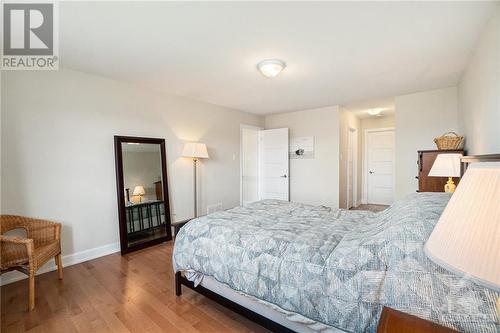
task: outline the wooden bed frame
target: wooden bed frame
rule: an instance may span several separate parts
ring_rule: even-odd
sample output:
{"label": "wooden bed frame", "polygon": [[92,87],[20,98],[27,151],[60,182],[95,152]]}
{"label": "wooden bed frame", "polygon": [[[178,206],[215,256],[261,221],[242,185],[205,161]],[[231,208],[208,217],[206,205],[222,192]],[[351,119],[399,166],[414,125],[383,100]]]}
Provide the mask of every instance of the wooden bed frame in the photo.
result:
{"label": "wooden bed frame", "polygon": [[465,156],[461,158],[462,164],[463,162],[466,166],[470,163],[479,162],[496,162],[500,161],[500,154],[490,154],[488,155],[477,155]]}
{"label": "wooden bed frame", "polygon": [[[199,293],[227,308],[241,315],[267,329],[273,332],[280,333],[298,333],[263,316],[247,308],[224,297],[200,285],[195,287],[193,282],[182,276],[181,272],[177,272],[175,275],[175,288],[176,296],[182,296],[182,285]],[[465,156],[461,158],[465,170],[470,163],[481,162],[500,162],[500,154],[491,154],[489,155],[479,155]]]}

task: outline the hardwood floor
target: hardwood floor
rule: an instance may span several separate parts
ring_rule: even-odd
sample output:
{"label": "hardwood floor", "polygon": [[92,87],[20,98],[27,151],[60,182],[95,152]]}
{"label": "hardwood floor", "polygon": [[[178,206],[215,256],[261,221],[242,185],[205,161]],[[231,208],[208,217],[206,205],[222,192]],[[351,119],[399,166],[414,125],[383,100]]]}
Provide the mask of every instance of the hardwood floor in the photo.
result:
{"label": "hardwood floor", "polygon": [[114,254],[76,265],[64,268],[64,280],[58,281],[56,271],[36,276],[36,309],[31,312],[27,312],[28,292],[27,279],[1,287],[1,332],[65,332],[194,332],[268,332],[267,330],[187,288],[183,288],[183,295],[176,298],[174,287],[174,275],[171,262],[173,242],[169,242],[124,256]]}
{"label": "hardwood floor", "polygon": [[386,205],[367,204],[362,204],[358,206],[350,209],[351,210],[365,210],[373,212],[379,212],[384,210],[388,208],[390,206]]}

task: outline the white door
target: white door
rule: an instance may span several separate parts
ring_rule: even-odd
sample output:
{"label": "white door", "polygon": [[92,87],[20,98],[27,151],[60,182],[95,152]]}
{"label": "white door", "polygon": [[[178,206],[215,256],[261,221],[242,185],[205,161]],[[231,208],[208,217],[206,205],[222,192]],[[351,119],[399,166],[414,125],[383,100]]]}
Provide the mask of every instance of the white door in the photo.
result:
{"label": "white door", "polygon": [[245,205],[259,200],[259,136],[260,128],[246,125],[240,125],[240,141],[241,145],[240,149],[241,183],[240,204]]}
{"label": "white door", "polygon": [[394,199],[394,160],[395,140],[394,129],[389,130],[373,131],[366,132],[366,154],[367,166],[366,175],[367,183],[367,204],[376,204],[391,205]]}
{"label": "white door", "polygon": [[289,161],[288,148],[289,144],[288,135],[288,128],[281,128],[279,129],[263,130],[259,132],[260,138],[260,150],[261,154],[260,169],[260,199],[276,199],[289,201]]}

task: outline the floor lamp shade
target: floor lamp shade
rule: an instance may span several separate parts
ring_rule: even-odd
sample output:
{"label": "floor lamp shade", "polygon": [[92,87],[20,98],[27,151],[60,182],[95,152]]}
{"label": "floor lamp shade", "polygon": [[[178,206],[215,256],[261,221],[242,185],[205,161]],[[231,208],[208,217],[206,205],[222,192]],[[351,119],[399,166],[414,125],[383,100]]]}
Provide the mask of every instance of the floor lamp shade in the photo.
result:
{"label": "floor lamp shade", "polygon": [[189,142],[190,143],[185,143],[182,154],[183,157],[198,158],[209,158],[208,152],[205,144],[201,143],[197,143]]}
{"label": "floor lamp shade", "polygon": [[441,266],[451,271],[468,277],[480,284],[495,291],[500,292],[500,162],[472,163],[468,168],[425,245],[425,251],[428,257]]}

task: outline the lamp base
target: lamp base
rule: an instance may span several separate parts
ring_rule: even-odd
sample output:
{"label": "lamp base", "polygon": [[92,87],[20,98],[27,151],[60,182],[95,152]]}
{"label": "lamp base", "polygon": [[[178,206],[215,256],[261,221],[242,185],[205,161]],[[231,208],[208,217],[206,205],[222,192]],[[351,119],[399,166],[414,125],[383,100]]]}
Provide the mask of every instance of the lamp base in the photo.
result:
{"label": "lamp base", "polygon": [[453,181],[452,177],[448,177],[448,180],[444,187],[444,191],[448,193],[452,193],[455,192],[456,186]]}

